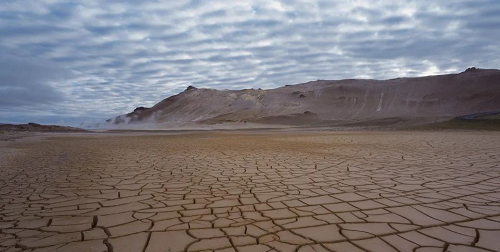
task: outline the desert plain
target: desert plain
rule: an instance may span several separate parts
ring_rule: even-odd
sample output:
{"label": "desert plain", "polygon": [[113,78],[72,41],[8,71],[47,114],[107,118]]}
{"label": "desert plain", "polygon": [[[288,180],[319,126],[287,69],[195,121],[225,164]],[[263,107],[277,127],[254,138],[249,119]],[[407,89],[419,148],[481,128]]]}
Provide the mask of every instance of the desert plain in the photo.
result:
{"label": "desert plain", "polygon": [[35,134],[0,142],[0,251],[30,251],[113,252],[244,251],[371,251],[375,252],[406,251],[427,252],[500,251],[500,133],[484,131],[448,131],[324,132],[237,131],[233,132]]}

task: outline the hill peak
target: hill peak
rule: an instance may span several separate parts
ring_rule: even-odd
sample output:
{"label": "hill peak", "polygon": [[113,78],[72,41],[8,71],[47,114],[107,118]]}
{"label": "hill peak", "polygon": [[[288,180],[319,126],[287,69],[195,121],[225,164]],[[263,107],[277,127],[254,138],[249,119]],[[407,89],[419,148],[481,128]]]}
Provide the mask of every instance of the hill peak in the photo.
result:
{"label": "hill peak", "polygon": [[159,123],[163,127],[196,124],[207,124],[249,122],[292,125],[296,123],[315,125],[334,124],[339,122],[384,120],[388,118],[406,120],[432,120],[440,118],[452,118],[463,115],[500,110],[500,71],[472,67],[459,74],[455,74],[410,78],[404,78],[385,80],[360,80],[352,79],[336,81],[322,80],[264,90],[251,89],[230,90],[199,89],[205,92],[192,92],[198,88],[189,85],[182,93],[165,99],[149,109],[140,110],[109,120],[115,124],[130,123]]}

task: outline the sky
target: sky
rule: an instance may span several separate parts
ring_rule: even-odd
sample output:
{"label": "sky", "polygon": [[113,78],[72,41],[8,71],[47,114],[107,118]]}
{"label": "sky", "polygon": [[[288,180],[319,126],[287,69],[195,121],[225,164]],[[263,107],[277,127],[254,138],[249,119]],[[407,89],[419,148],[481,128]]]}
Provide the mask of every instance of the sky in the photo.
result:
{"label": "sky", "polygon": [[72,0],[1,0],[0,5],[0,123],[19,123],[34,122],[50,124],[77,125],[83,122],[96,122],[131,111],[137,106],[150,106],[170,96],[181,92],[188,86],[220,89],[271,88],[321,79],[367,78],[385,79],[461,72],[469,67],[500,68],[500,0],[410,1],[390,0],[241,0],[236,1],[218,0]]}

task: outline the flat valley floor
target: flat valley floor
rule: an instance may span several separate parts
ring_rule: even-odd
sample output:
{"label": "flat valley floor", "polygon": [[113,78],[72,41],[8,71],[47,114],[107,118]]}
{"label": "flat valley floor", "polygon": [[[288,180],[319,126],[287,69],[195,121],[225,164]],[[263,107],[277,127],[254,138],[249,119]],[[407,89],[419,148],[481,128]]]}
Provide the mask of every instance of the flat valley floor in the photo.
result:
{"label": "flat valley floor", "polygon": [[325,133],[283,132],[214,132],[174,134],[101,134],[47,135],[0,142],[0,251],[141,252],[211,251],[378,251],[382,252],[399,251],[435,252],[448,251],[500,251],[500,134],[493,132],[333,132]]}

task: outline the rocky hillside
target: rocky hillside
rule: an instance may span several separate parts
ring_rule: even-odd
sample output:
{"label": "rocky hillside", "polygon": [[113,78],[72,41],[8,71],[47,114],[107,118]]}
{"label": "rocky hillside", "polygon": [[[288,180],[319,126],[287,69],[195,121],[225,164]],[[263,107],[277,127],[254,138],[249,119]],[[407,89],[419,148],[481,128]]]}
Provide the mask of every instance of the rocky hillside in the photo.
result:
{"label": "rocky hillside", "polygon": [[268,124],[297,125],[317,125],[377,121],[389,122],[394,121],[420,121],[445,119],[463,115],[500,110],[500,71],[470,68],[464,72],[457,74],[411,78],[401,78],[386,80],[359,80],[353,79],[332,81],[321,80],[266,90],[255,89],[237,90],[218,90],[189,87],[181,93],[167,98],[150,108],[140,107],[128,114],[113,118],[107,121],[113,124],[130,124],[149,123],[162,124],[167,127],[171,125],[177,126],[191,124],[213,124],[225,122],[248,122]]}

